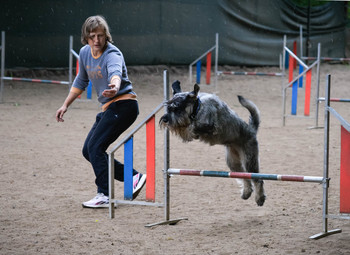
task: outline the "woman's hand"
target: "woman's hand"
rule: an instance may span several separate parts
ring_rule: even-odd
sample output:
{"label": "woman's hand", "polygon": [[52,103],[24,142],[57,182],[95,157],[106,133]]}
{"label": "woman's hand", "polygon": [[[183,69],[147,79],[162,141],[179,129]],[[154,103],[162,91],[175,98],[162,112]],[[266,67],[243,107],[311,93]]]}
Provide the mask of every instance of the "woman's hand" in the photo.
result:
{"label": "woman's hand", "polygon": [[105,89],[102,93],[103,96],[106,97],[111,98],[117,95],[118,91],[119,91],[119,87],[117,85],[113,84],[111,84],[107,85],[111,88],[109,89]]}
{"label": "woman's hand", "polygon": [[67,107],[63,105],[62,107],[57,110],[56,114],[56,118],[57,122],[64,122],[63,116],[67,110]]}
{"label": "woman's hand", "polygon": [[63,116],[67,111],[68,108],[71,104],[79,95],[79,93],[77,93],[70,91],[62,106],[56,111],[56,115],[55,115],[57,122],[64,122]]}

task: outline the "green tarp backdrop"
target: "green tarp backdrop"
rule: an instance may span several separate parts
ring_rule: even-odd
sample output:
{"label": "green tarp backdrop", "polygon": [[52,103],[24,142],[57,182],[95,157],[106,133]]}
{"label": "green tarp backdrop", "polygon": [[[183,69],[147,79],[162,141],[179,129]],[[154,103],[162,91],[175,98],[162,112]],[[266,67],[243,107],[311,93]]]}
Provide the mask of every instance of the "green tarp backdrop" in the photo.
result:
{"label": "green tarp backdrop", "polygon": [[[219,65],[245,65],[249,66],[278,65],[283,42],[283,35],[287,34],[290,47],[299,34],[299,25],[303,26],[305,36],[307,27],[307,7],[299,7],[289,0],[144,0],[34,0],[10,1],[1,0],[0,30],[6,31],[6,68],[21,67],[68,67],[69,36],[74,35],[74,50],[78,52],[81,46],[80,39],[81,25],[88,16],[100,14],[106,18],[110,26],[114,42],[124,53],[128,65],[153,65],[158,64],[187,65],[208,49],[215,44],[215,33],[219,33]],[[318,42],[322,42],[322,57],[345,57],[346,2],[330,2],[323,5],[311,8],[310,22],[311,42],[310,56],[315,56]]]}

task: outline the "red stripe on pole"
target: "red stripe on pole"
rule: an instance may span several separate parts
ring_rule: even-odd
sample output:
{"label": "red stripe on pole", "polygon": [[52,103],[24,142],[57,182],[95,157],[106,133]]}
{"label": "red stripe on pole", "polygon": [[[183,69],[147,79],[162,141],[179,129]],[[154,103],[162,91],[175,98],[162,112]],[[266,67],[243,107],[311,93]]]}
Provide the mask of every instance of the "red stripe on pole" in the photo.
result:
{"label": "red stripe on pole", "polygon": [[309,116],[310,114],[310,108],[311,90],[311,83],[312,69],[310,69],[310,70],[306,72],[306,76],[305,91],[305,97],[304,114],[305,116]]}
{"label": "red stripe on pole", "polygon": [[76,65],[76,77],[78,75],[79,69],[79,62],[77,58]]}
{"label": "red stripe on pole", "polygon": [[[297,44],[295,40],[293,43],[293,52],[296,56],[297,54]],[[293,69],[296,69],[297,65],[297,61],[294,61],[293,65]]]}
{"label": "red stripe on pole", "polygon": [[293,69],[294,63],[294,59],[290,54],[289,59],[289,81],[290,83],[293,79]]}
{"label": "red stripe on pole", "polygon": [[155,117],[154,115],[147,121],[146,126],[146,170],[147,174],[146,185],[146,200],[154,202],[155,200]]}
{"label": "red stripe on pole", "polygon": [[180,175],[188,175],[197,176],[201,176],[200,171],[196,170],[180,170]]}
{"label": "red stripe on pole", "polygon": [[286,176],[282,175],[281,177],[281,181],[290,181],[299,182],[303,182],[304,180],[304,176],[292,176],[294,175]]}
{"label": "red stripe on pole", "polygon": [[206,66],[206,84],[208,85],[210,84],[211,72],[211,55],[212,55],[210,51],[207,55]]}
{"label": "red stripe on pole", "polygon": [[[76,65],[76,77],[78,75],[79,69],[79,62],[77,58]],[[80,100],[81,96],[81,95],[79,95],[78,97]]]}
{"label": "red stripe on pole", "polygon": [[340,213],[350,213],[350,155],[350,134],[342,125],[341,127],[341,152],[340,173]]}
{"label": "red stripe on pole", "polygon": [[230,172],[229,175],[232,178],[251,179],[252,174],[251,173],[243,172],[245,173],[239,172]]}

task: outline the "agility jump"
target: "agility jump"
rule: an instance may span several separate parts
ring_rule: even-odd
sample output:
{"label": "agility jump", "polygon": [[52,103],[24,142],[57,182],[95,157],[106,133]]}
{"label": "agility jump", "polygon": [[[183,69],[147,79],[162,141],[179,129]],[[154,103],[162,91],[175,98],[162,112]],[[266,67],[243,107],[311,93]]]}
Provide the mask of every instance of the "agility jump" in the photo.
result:
{"label": "agility jump", "polygon": [[[331,92],[331,76],[327,74],[327,79],[325,101],[325,109],[324,132],[324,171],[323,175],[326,181],[323,185],[323,211],[322,215],[323,221],[323,231],[320,233],[309,237],[312,239],[318,239],[333,234],[341,232],[341,229],[328,230],[328,219],[350,219],[350,162],[349,158],[350,150],[350,123],[348,122],[330,106],[331,98],[330,94]],[[329,177],[329,141],[330,119],[330,114],[337,118],[341,125],[341,143],[340,182],[340,214],[334,215],[328,213],[328,203]]]}
{"label": "agility jump", "polygon": [[[311,65],[307,65],[290,50],[287,46],[287,38],[288,37],[284,36],[283,43],[283,52],[282,63],[285,63],[287,52],[289,56],[289,78],[287,83],[283,81],[282,86],[283,108],[282,106],[282,123],[285,127],[285,121],[287,117],[293,117],[314,118],[318,115],[317,111],[315,116],[310,116],[311,85],[312,68],[316,67],[317,71],[316,75],[317,77],[317,89],[316,98],[320,97],[319,96],[319,92],[320,66],[320,58],[321,46],[322,45],[318,44],[318,58]],[[303,77],[306,73],[305,91],[304,114],[303,116],[297,114],[298,85],[299,79]],[[286,114],[286,105],[287,91],[292,85],[291,111],[291,115]],[[300,66],[299,73],[296,77],[293,78],[294,65],[294,61],[298,62]],[[283,74],[285,71],[285,67],[283,64]]]}
{"label": "agility jump", "polygon": [[[115,215],[115,206],[122,204],[134,205],[151,206],[163,207],[164,204],[155,201],[155,189],[156,185],[155,174],[156,148],[155,150],[155,115],[163,108],[164,104],[161,103],[143,120],[132,130],[116,145],[108,152],[109,164],[108,174],[109,176],[109,217],[112,219]],[[140,130],[140,129],[146,125],[146,172],[147,176],[146,183],[146,201],[132,201],[133,193],[132,182],[133,178],[132,174],[133,168],[133,140],[134,134]],[[124,146],[124,199],[116,199],[115,196],[114,173],[114,154],[120,147]],[[168,82],[164,76],[164,88],[166,88],[165,82]]]}
{"label": "agility jump", "polygon": [[[300,49],[300,58],[304,60],[316,60],[317,58],[318,57],[313,57],[303,56],[303,29],[302,25],[300,25],[299,30]],[[323,61],[335,61],[346,62],[350,63],[350,58],[344,58],[338,57],[340,58],[334,57],[322,57],[321,55],[320,60]]]}
{"label": "agility jump", "polygon": [[[320,85],[319,78],[319,66],[322,61],[326,62],[329,61],[337,61],[346,62],[350,63],[350,58],[323,57],[321,55],[321,43],[318,44],[318,52],[316,57],[307,57],[303,56],[303,29],[300,24],[299,34],[300,54],[299,60],[300,59],[302,63],[299,63],[299,74],[302,73],[304,67],[303,60],[312,60],[316,62],[318,61],[317,74],[316,88],[315,111],[315,126],[311,128],[319,128],[318,124],[319,108],[319,103],[325,101],[325,97],[319,97],[319,89]],[[306,80],[305,97],[304,116],[307,117],[309,116],[310,106],[310,101],[309,96],[310,92],[309,89],[311,81],[311,69],[310,74],[306,73]],[[298,97],[297,88],[293,82],[292,105],[292,115],[296,115],[296,109],[297,101]],[[330,98],[330,102],[346,102],[346,103],[350,102],[350,99],[346,98]],[[291,81],[291,77],[293,77],[293,72],[289,66],[289,81]],[[302,75],[298,83],[300,89],[302,86]],[[294,61],[294,67],[296,64],[297,58],[291,60]],[[289,114],[287,117],[291,117]],[[295,49],[294,53],[297,51]],[[288,59],[285,60],[288,61]]]}
{"label": "agility jump", "polygon": [[[170,168],[169,163],[169,158],[170,154],[168,137],[169,133],[169,129],[165,127],[165,133],[164,137],[167,138],[164,143],[164,170],[165,194],[164,209],[165,219],[164,221],[146,225],[146,227],[150,227],[158,225],[170,224],[174,224],[179,221],[186,219],[187,218],[170,219],[170,175],[183,175],[204,176],[217,177],[232,178],[236,178],[248,180],[256,180],[259,188],[260,184],[262,189],[262,180],[289,181],[305,182],[322,183],[326,182],[325,178],[320,176],[316,176],[312,177],[308,176],[283,175],[267,174],[256,173],[238,172],[227,172],[200,170],[192,170],[178,169]],[[256,199],[257,204],[261,206],[264,203],[260,203],[261,196],[266,197],[259,192],[256,195]],[[164,118],[166,122],[167,120],[166,114],[161,118]],[[163,90],[167,91],[168,84]],[[169,97],[167,92],[166,93],[166,98]],[[166,70],[164,75],[167,76]],[[166,80],[170,80],[167,77]],[[241,197],[245,199],[247,198]]]}
{"label": "agility jump", "polygon": [[[226,172],[201,170],[175,169],[169,167],[169,143],[167,140],[164,147],[164,155],[165,157],[164,162],[165,196],[164,207],[165,221],[147,225],[145,227],[150,227],[158,225],[171,224],[175,224],[180,221],[188,218],[170,219],[170,184],[169,179],[170,175],[186,175],[197,176],[220,177],[229,178],[252,179],[266,180],[304,182],[321,183],[324,191],[323,200],[323,232],[319,234],[309,237],[312,239],[318,239],[322,237],[341,232],[341,230],[337,229],[329,231],[327,226],[328,218],[335,217],[346,219],[350,219],[350,215],[332,216],[328,214],[328,196],[329,182],[328,163],[324,165],[324,171],[323,176],[303,176],[287,175],[265,174]],[[347,180],[342,179],[341,182],[350,183],[350,163],[342,160],[342,169],[346,169],[346,174],[348,175]],[[350,185],[342,185],[341,190],[347,189],[341,195],[341,200],[344,204],[344,195],[347,199],[350,195]],[[350,202],[348,198],[346,201],[348,209],[340,211],[343,213],[350,213]],[[350,149],[350,135],[348,135],[349,139],[347,143],[348,145],[344,153],[349,153]],[[346,127],[350,131],[350,124],[342,121],[342,125]],[[325,154],[325,162],[328,162],[329,153]],[[165,137],[168,137],[168,130],[165,130]],[[328,128],[324,135],[328,137]],[[325,98],[329,99],[329,94],[327,94]],[[329,90],[330,88],[330,81],[329,83]],[[340,207],[344,209],[344,206]]]}
{"label": "agility jump", "polygon": [[[73,57],[75,57],[76,61],[76,76],[78,75],[79,69],[79,55],[74,51],[73,46],[73,36],[70,36],[69,47],[69,86],[71,86],[73,81],[73,73],[72,75],[73,69]],[[87,100],[91,100],[92,98],[92,84],[90,80],[89,83],[89,84],[86,90],[87,94]],[[81,95],[79,95],[78,98],[81,99]]]}
{"label": "agility jump", "polygon": [[[328,166],[329,148],[328,142],[329,136],[329,116],[325,120],[325,140],[324,167],[323,176],[310,176],[288,175],[250,173],[200,170],[182,169],[170,168],[170,152],[169,131],[166,127],[164,131],[164,168],[163,172],[164,188],[164,202],[160,203],[154,202],[154,197],[146,198],[147,201],[128,201],[127,190],[124,185],[124,200],[116,200],[114,197],[114,170],[114,154],[117,149],[131,141],[134,134],[144,125],[150,121],[153,122],[155,115],[163,108],[164,104],[160,104],[150,115],[137,126],[109,152],[109,192],[110,196],[109,213],[110,218],[114,218],[114,206],[120,204],[146,205],[163,207],[165,220],[163,221],[146,225],[148,227],[159,225],[175,224],[182,220],[188,219],[184,217],[170,220],[170,176],[175,175],[180,175],[212,177],[248,179],[281,181],[317,183],[322,184],[323,192],[323,231],[319,234],[309,237],[312,239],[318,239],[322,237],[341,232],[342,229],[328,230],[328,219],[333,218],[346,219],[350,219],[350,200],[348,199],[350,195],[350,164],[347,153],[350,153],[350,124],[345,121],[334,109],[329,106],[330,93],[326,93],[325,117],[330,112],[341,121],[342,129],[345,134],[342,139],[341,176],[341,192],[340,196],[341,206],[341,215],[334,215],[328,214],[328,192],[330,179]],[[164,82],[164,97],[165,101],[169,100],[169,78],[166,69],[163,74]],[[154,142],[153,140],[150,156],[150,160],[147,155],[147,162],[154,162],[155,156]],[[125,171],[132,173],[132,161],[126,159],[125,164]],[[151,189],[153,194],[155,182],[151,180],[152,184],[146,183],[146,197],[148,193],[147,189]],[[125,154],[132,154],[132,149],[126,149]],[[127,178],[131,180],[132,176],[125,172]],[[330,92],[330,76],[327,88]],[[150,163],[152,170],[154,172],[154,165]],[[131,187],[127,180],[124,184]],[[150,130],[154,131],[152,123]],[[148,180],[149,178],[149,170],[147,169]],[[154,139],[149,139],[147,136],[147,141]],[[131,147],[126,144],[126,148]],[[132,194],[132,188],[129,193]]]}
{"label": "agility jump", "polygon": [[[318,51],[316,60],[311,64],[309,66],[300,58],[286,46],[286,36],[284,37],[283,58],[283,64],[287,59],[287,55],[289,55],[288,83],[283,81],[282,89],[283,97],[283,114],[282,112],[283,127],[285,124],[285,119],[288,117],[311,118],[315,118],[315,125],[311,128],[319,128],[318,124],[319,112],[319,103],[325,101],[325,98],[319,96],[320,92],[320,66],[322,58],[321,57],[321,43],[318,44]],[[302,79],[305,74],[306,76],[305,86],[304,88],[305,92],[304,109],[304,115],[297,115],[297,105],[299,95],[298,90],[303,87],[302,84],[303,83]],[[311,101],[311,91],[312,87],[311,83],[312,73],[312,69],[316,67],[316,86],[315,99]],[[291,88],[292,86],[291,105],[291,113],[290,115],[286,113],[286,106],[287,90]],[[329,97],[330,102],[338,102],[349,103],[350,99],[346,98],[337,98]],[[293,78],[293,73],[294,67],[296,63],[299,63],[299,75]],[[315,102],[315,114],[311,116],[310,113],[310,106],[312,102]],[[283,65],[283,69],[285,68]]]}
{"label": "agility jump", "polygon": [[[317,128],[319,127],[318,124],[319,103],[322,102],[326,101],[326,99],[325,97],[321,97],[317,96],[316,100],[316,113],[315,124],[315,128]],[[329,100],[331,102],[348,103],[350,103],[350,99],[348,98],[340,98],[330,97]],[[318,83],[317,91],[317,95],[318,95],[319,88],[319,84]]]}
{"label": "agility jump", "polygon": [[[69,41],[69,80],[67,81],[48,80],[44,79],[20,78],[22,77],[6,77],[5,74],[5,47],[6,49],[5,42],[5,31],[1,31],[1,43],[0,48],[1,52],[0,85],[0,103],[2,102],[3,96],[4,86],[4,82],[5,80],[10,81],[14,81],[27,82],[36,83],[57,84],[61,84],[68,85],[69,89],[71,87],[73,80],[73,57],[77,58],[76,59],[76,75],[78,74],[79,66],[79,56],[73,49],[73,36],[70,36]],[[88,88],[87,86],[87,100],[91,99],[92,87],[92,85],[90,81]]]}
{"label": "agility jump", "polygon": [[214,68],[215,66],[214,75],[214,86],[218,85],[217,84],[217,80],[218,76],[223,75],[233,75],[256,76],[276,76],[280,77],[285,75],[280,72],[274,72],[270,73],[264,72],[256,72],[234,71],[219,71],[218,68],[219,41],[219,35],[220,34],[216,33],[215,45],[206,51],[196,59],[189,65],[189,83],[192,84],[193,71],[192,71],[194,64],[196,67],[196,83],[201,85],[201,74],[202,60],[206,58],[206,70],[205,68],[206,75],[206,84],[209,85],[211,84],[211,72],[212,54],[215,50],[215,57]]}
{"label": "agility jump", "polygon": [[206,58],[206,84],[209,85],[211,81],[211,68],[212,56],[212,52],[215,51],[215,67],[214,74],[215,78],[214,82],[214,86],[216,86],[217,82],[218,66],[218,60],[219,40],[219,35],[220,34],[216,33],[215,45],[213,46],[192,62],[189,66],[189,81],[191,85],[192,83],[192,69],[195,64],[196,66],[196,83],[199,84],[201,83],[201,73],[202,59]]}

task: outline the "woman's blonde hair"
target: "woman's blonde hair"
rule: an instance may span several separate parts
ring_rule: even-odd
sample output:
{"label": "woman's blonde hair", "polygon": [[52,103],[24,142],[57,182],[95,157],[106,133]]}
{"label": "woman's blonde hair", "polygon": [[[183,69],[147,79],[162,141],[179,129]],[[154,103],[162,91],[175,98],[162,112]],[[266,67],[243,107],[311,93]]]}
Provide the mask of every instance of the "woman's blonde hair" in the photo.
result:
{"label": "woman's blonde hair", "polygon": [[106,37],[106,41],[112,43],[113,43],[111,33],[110,35],[109,27],[104,17],[99,15],[95,16],[91,16],[87,18],[82,27],[81,34],[81,41],[83,45],[84,45],[88,44],[88,38],[91,32],[95,31],[98,28],[100,28],[104,30]]}

